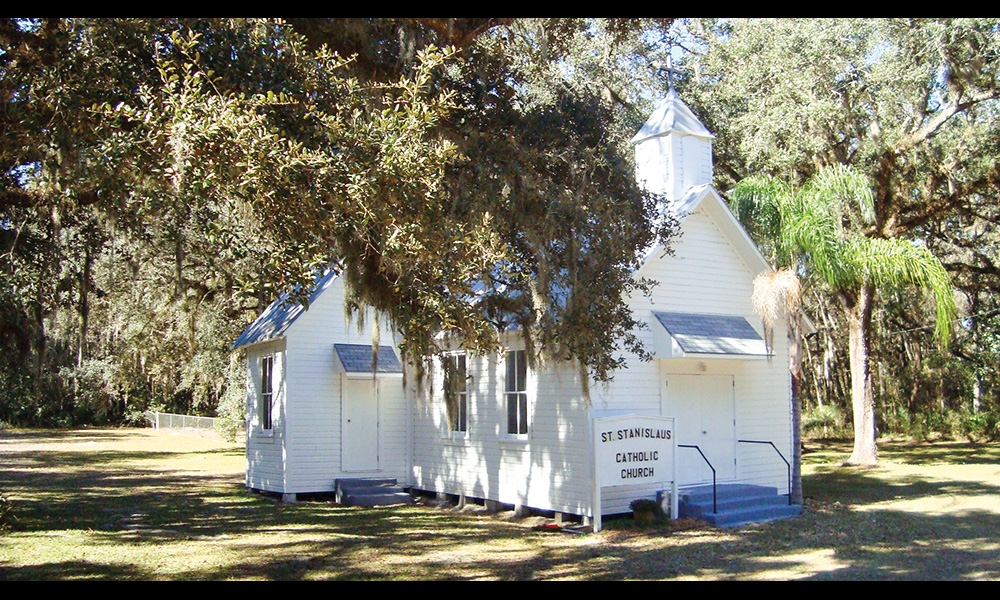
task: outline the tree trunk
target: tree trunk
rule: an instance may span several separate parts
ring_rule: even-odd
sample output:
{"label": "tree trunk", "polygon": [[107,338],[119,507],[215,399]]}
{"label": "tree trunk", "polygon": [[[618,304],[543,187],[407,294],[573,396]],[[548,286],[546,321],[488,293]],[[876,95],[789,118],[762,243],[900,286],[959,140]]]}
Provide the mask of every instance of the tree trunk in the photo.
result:
{"label": "tree trunk", "polygon": [[844,301],[848,309],[850,369],[851,375],[852,401],[855,439],[853,451],[846,464],[850,465],[869,466],[877,465],[877,454],[873,383],[869,363],[871,343],[870,339],[872,308],[874,297],[874,288],[869,284],[863,284],[854,302]]}
{"label": "tree trunk", "polygon": [[802,338],[801,333],[802,315],[801,311],[796,310],[789,317],[787,336],[789,345],[789,368],[791,379],[792,442],[792,467],[790,501],[794,504],[803,505],[803,498],[801,472],[801,429],[803,372],[802,367]]}
{"label": "tree trunk", "polygon": [[[79,281],[79,303],[77,309],[78,325],[77,368],[80,368],[86,356],[86,342],[88,330],[89,316],[90,307],[89,300],[90,283],[93,258],[89,244],[84,247],[84,256],[83,267]],[[76,386],[76,381],[74,376],[74,389]]]}

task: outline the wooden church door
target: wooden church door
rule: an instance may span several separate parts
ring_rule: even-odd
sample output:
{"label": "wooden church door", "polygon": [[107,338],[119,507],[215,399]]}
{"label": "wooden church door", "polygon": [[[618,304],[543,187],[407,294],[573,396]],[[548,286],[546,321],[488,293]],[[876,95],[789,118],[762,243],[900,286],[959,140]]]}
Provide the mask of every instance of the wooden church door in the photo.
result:
{"label": "wooden church door", "polygon": [[[675,428],[678,444],[697,445],[716,470],[717,481],[733,481],[736,477],[736,443],[734,379],[732,375],[686,374],[667,374],[661,377],[661,415],[676,418]],[[683,485],[712,482],[712,471],[696,449],[678,447],[676,460],[678,484]]]}
{"label": "wooden church door", "polygon": [[345,378],[343,382],[342,402],[342,470],[348,472],[378,471],[379,466],[379,405],[378,382],[370,377],[359,379]]}

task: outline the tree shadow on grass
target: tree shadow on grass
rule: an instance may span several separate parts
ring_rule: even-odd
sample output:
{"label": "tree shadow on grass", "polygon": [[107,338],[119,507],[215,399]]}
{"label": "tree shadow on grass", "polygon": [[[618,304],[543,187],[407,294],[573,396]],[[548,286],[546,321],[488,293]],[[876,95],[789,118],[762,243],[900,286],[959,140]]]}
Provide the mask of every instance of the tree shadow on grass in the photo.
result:
{"label": "tree shadow on grass", "polygon": [[804,477],[803,489],[806,496],[821,502],[840,502],[845,504],[858,505],[935,496],[943,494],[972,496],[1000,494],[1000,480],[995,484],[977,480],[962,481],[958,480],[934,481],[915,475],[897,476],[887,479],[864,469],[837,467],[813,473]]}
{"label": "tree shadow on grass", "polygon": [[38,581],[65,580],[148,580],[152,576],[134,565],[116,565],[78,560],[70,560],[40,565],[12,566],[0,565],[0,581]]}
{"label": "tree shadow on grass", "polygon": [[[667,528],[619,528],[593,536],[542,533],[498,518],[419,506],[365,509],[318,501],[284,505],[246,491],[240,475],[185,472],[189,456],[205,452],[122,452],[116,451],[15,453],[0,466],[0,487],[14,495],[18,519],[15,537],[24,533],[71,538],[98,556],[135,548],[208,555],[224,550],[235,558],[161,571],[152,563],[127,564],[130,555],[102,562],[57,558],[41,565],[0,564],[0,579],[365,579],[662,579],[685,578],[728,579],[1000,579],[1000,514],[974,508],[953,512],[907,511],[899,506],[924,499],[997,495],[998,488],[991,479],[938,481],[917,476],[891,477],[874,470],[822,467],[803,478],[807,501],[803,517],[731,530],[704,527],[672,532]],[[177,467],[171,470],[149,469],[147,461],[162,461]],[[230,448],[208,451],[228,455]]]}
{"label": "tree shadow on grass", "polygon": [[[829,515],[814,515],[795,520],[757,525],[733,531],[711,528],[664,536],[663,544],[651,543],[649,532],[602,535],[597,543],[562,545],[559,540],[575,540],[575,536],[542,534],[497,523],[457,532],[463,519],[443,524],[438,530],[419,533],[408,525],[393,527],[373,518],[376,535],[290,543],[271,548],[266,558],[248,559],[221,569],[198,572],[197,578],[218,579],[261,577],[276,580],[313,579],[380,580],[388,579],[509,580],[568,578],[602,580],[698,578],[715,579],[885,579],[995,579],[1000,576],[994,535],[1000,528],[997,514],[974,513],[961,517],[929,517],[892,511],[873,514],[846,512],[831,520]],[[537,537],[544,536],[553,543],[537,545]]]}
{"label": "tree shadow on grass", "polygon": [[[880,440],[878,445],[880,460],[913,465],[990,465],[1000,463],[1000,444],[988,444],[959,441],[918,442],[902,440]],[[836,463],[846,461],[852,450],[853,441],[848,439],[810,439],[805,442],[803,454],[804,464],[817,463]]]}
{"label": "tree shadow on grass", "polygon": [[104,442],[110,442],[134,439],[135,435],[155,430],[138,428],[139,429],[69,429],[65,430],[57,429],[9,429],[0,431],[0,445],[19,443],[29,441],[33,444]]}
{"label": "tree shadow on grass", "polygon": [[966,442],[949,441],[930,443],[891,442],[880,444],[880,454],[882,458],[906,464],[917,465],[994,465],[1000,463],[1000,444],[982,444]]}

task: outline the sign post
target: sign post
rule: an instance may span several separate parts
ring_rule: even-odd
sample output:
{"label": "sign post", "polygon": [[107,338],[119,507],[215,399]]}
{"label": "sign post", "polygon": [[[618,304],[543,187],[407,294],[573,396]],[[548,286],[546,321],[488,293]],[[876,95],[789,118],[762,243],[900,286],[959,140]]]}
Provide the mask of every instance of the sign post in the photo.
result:
{"label": "sign post", "polygon": [[673,418],[630,415],[619,416],[593,419],[591,436],[593,448],[594,467],[593,486],[593,513],[594,532],[600,531],[602,525],[601,488],[646,483],[671,484],[671,518],[677,518],[677,494],[675,472],[676,443]]}

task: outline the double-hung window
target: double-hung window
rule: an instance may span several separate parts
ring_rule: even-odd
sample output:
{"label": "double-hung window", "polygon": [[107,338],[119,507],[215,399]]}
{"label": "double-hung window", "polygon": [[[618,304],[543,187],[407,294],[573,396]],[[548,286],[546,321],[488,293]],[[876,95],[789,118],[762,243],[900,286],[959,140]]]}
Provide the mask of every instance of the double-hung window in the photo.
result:
{"label": "double-hung window", "polygon": [[464,353],[446,355],[443,359],[443,380],[444,396],[449,425],[449,429],[452,434],[466,434],[468,430],[468,403],[466,357]]}
{"label": "double-hung window", "polygon": [[274,355],[269,355],[261,358],[260,375],[260,392],[259,421],[263,430],[272,430],[273,383],[273,375]]}
{"label": "double-hung window", "polygon": [[528,435],[528,408],[526,379],[527,375],[527,368],[524,350],[506,352],[506,359],[505,397],[508,435]]}

